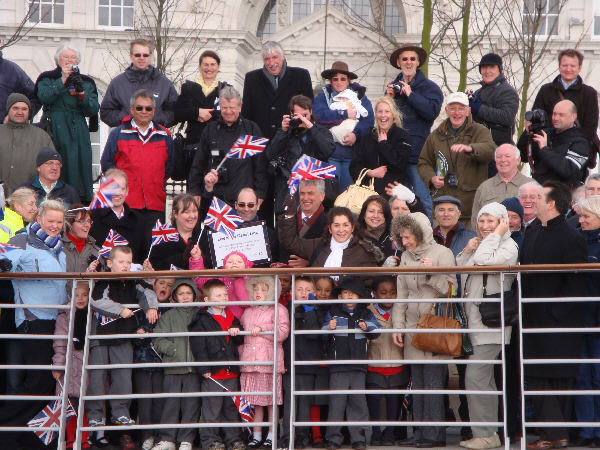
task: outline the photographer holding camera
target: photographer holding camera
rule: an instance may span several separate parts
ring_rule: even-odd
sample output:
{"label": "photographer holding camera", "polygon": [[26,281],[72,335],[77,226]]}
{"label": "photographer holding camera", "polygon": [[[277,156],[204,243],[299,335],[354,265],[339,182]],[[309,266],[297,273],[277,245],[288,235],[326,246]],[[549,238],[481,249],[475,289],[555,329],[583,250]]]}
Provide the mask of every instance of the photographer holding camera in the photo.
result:
{"label": "photographer holding camera", "polygon": [[287,182],[290,176],[293,166],[303,154],[326,162],[333,153],[335,148],[332,134],[326,127],[316,124],[312,112],[312,100],[304,95],[295,95],[290,99],[289,106],[290,115],[283,115],[281,126],[264,152],[269,162],[268,173],[275,178],[275,211],[279,214],[288,191]]}
{"label": "photographer holding camera", "polygon": [[484,126],[473,121],[470,115],[469,101],[467,95],[461,92],[455,92],[447,95],[445,111],[448,117],[442,124],[429,135],[422,149],[417,167],[420,177],[433,190],[432,197],[434,201],[436,197],[447,195],[457,198],[463,205],[462,214],[460,220],[466,227],[470,227],[470,216],[476,190],[481,183],[487,179],[487,170],[488,164],[493,158],[495,147],[490,131]]}
{"label": "photographer holding camera", "polygon": [[552,126],[548,127],[545,111],[536,109],[526,112],[524,125],[525,129],[518,141],[517,146],[520,150],[522,160],[530,163],[532,177],[541,184],[549,180],[559,181],[571,186],[585,179],[585,169],[590,153],[590,143],[580,128],[576,126],[577,114],[577,108],[571,100],[562,100],[555,104],[552,114]]}

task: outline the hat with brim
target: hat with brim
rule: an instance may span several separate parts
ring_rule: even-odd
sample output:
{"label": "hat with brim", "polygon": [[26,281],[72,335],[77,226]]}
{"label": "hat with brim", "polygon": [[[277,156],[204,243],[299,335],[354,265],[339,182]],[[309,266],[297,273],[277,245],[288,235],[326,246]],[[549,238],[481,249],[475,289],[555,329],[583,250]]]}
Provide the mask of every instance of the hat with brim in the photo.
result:
{"label": "hat with brim", "polygon": [[398,64],[398,59],[401,54],[405,51],[412,51],[416,52],[419,58],[419,63],[418,67],[420,67],[426,62],[427,58],[427,53],[424,49],[419,46],[415,44],[406,44],[396,49],[391,55],[390,58],[390,64],[394,67],[399,69],[401,68]]}
{"label": "hat with brim", "polygon": [[349,71],[347,63],[340,61],[335,61],[332,65],[331,69],[324,70],[321,74],[322,78],[330,80],[335,74],[340,73],[347,75],[351,80],[358,78],[358,76],[354,73]]}
{"label": "hat with brim", "polygon": [[332,294],[332,298],[337,298],[342,290],[348,290],[353,292],[358,295],[360,299],[367,299],[371,298],[370,294],[366,288],[363,280],[359,278],[351,277],[344,277],[346,278],[341,278],[337,286],[333,289]]}

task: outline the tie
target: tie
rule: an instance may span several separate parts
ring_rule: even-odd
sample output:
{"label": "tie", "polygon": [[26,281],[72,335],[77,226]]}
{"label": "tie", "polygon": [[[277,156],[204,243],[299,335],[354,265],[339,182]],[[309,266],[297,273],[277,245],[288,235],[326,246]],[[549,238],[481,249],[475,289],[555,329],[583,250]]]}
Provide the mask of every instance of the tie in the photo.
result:
{"label": "tie", "polygon": [[302,220],[303,224],[307,224],[305,223],[311,218],[307,216],[303,217]]}
{"label": "tie", "polygon": [[275,89],[279,89],[278,88],[279,77],[277,76],[275,76]]}

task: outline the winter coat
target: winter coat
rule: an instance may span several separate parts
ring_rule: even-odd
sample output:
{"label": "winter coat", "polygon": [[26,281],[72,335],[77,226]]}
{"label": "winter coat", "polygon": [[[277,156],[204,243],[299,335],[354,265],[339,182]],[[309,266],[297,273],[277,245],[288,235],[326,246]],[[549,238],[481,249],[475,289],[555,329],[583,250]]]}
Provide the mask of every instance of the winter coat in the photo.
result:
{"label": "winter coat", "polygon": [[[302,212],[298,209],[295,216],[296,218],[296,226],[293,230],[296,235],[300,238],[312,239],[321,237],[327,225],[327,214],[321,205],[320,211],[315,212],[309,221],[303,225],[302,220]],[[279,220],[277,228],[279,247],[279,261],[287,263],[289,259],[290,254],[295,254],[290,249],[286,247],[279,236],[281,225],[281,220]]]}
{"label": "winter coat", "polygon": [[[450,285],[455,288],[457,284],[456,276],[452,274],[437,273],[433,274],[412,274],[398,275],[397,280],[397,298],[420,299],[446,298]],[[448,248],[435,243],[429,219],[423,213],[412,213],[408,215],[414,218],[423,233],[423,239],[413,251],[404,250],[401,257],[399,266],[418,267],[424,267],[420,261],[424,258],[432,258],[434,266],[455,266],[454,256]],[[393,328],[399,329],[406,328],[410,329],[417,328],[418,319],[424,314],[430,313],[434,304],[430,300],[420,303],[395,303],[392,308],[392,320]],[[412,342],[414,333],[404,333],[403,339],[404,345],[404,358],[408,360],[441,359],[451,359],[446,355],[434,354],[430,352],[424,352],[413,347]],[[392,228],[392,235],[395,241],[399,242],[399,230]]]}
{"label": "winter coat", "polygon": [[262,137],[273,138],[282,121],[283,115],[289,114],[288,104],[291,98],[295,95],[301,94],[313,100],[313,91],[309,71],[303,68],[286,66],[283,76],[279,81],[278,89],[276,91],[270,81],[264,73],[262,68],[247,72],[244,79],[242,107],[241,115],[246,118],[256,123],[263,132]]}
{"label": "winter coat", "polygon": [[0,147],[2,150],[0,153],[0,178],[3,182],[6,196],[12,193],[24,180],[28,180],[33,178],[37,175],[36,164],[35,165],[37,155],[42,148],[47,147],[55,148],[51,138],[45,131],[40,128],[27,123],[22,124],[9,121],[0,125]]}
{"label": "winter coat", "polygon": [[557,134],[554,128],[543,130],[547,133],[548,145],[540,149],[536,142],[531,143],[531,156],[528,151],[530,137],[525,130],[518,141],[517,146],[521,153],[522,162],[529,162],[532,170],[532,178],[541,184],[548,180],[555,180],[572,186],[585,180],[586,174],[585,168],[590,155],[590,145],[581,129],[575,126]]}
{"label": "winter coat", "polygon": [[[152,345],[152,333],[158,323],[158,321],[152,324],[148,321],[144,312],[138,309],[135,313],[137,324],[137,330],[141,329],[145,332],[147,337],[133,340],[133,363],[159,363],[163,361]],[[163,369],[160,365],[156,367],[149,367],[138,369],[146,372],[158,372],[162,373]],[[169,309],[164,308],[158,308],[159,318]]]}
{"label": "winter coat", "polygon": [[[382,333],[378,338],[370,340],[368,348],[368,360],[389,360],[390,362],[386,364],[379,364],[372,366],[377,368],[390,367],[397,367],[402,365],[401,362],[404,358],[403,353],[403,348],[399,347],[393,343],[392,333]],[[393,329],[392,324],[391,309],[389,320],[384,319],[372,303],[368,308],[373,315],[381,329]]]}
{"label": "winter coat", "polygon": [[282,205],[285,197],[289,191],[287,183],[291,175],[291,171],[294,165],[303,154],[317,159],[326,162],[333,153],[335,146],[331,132],[326,128],[317,124],[313,124],[311,128],[304,133],[300,134],[278,129],[275,135],[265,150],[265,155],[269,163],[269,175],[275,177],[275,191],[276,195],[275,206],[275,212],[280,211]]}
{"label": "winter coat", "polygon": [[[25,72],[15,63],[4,58],[0,51],[0,123],[3,123],[4,119],[7,114],[6,108],[6,104],[8,97],[11,93],[20,93],[28,97],[31,103],[32,107],[28,118],[32,119],[36,115],[40,108],[39,103],[34,93],[34,83]],[[1,178],[6,181],[7,178]],[[5,148],[3,145],[0,148]]]}
{"label": "winter coat", "polygon": [[[20,248],[5,252],[2,257],[9,259],[12,263],[11,272],[17,273],[22,272],[66,272],[66,256],[62,250],[58,254],[47,246],[38,238],[33,233],[28,225],[23,233],[19,233],[10,239],[8,243]],[[51,279],[12,279],[14,291],[14,304],[53,305],[62,305],[68,303],[68,298],[65,287],[67,280]],[[55,320],[58,313],[57,309],[49,307],[40,309],[36,308],[28,311],[38,319],[47,320]],[[15,309],[15,323],[18,328],[25,319],[25,309]]]}
{"label": "winter coat", "polygon": [[[244,330],[251,331],[258,325],[263,331],[275,331],[278,344],[277,345],[277,373],[285,373],[284,361],[283,342],[288,337],[290,329],[289,315],[286,307],[278,304],[277,321],[277,328],[275,329],[275,306],[255,306],[247,308],[244,312],[240,320]],[[240,351],[240,361],[248,362],[257,361],[273,361],[274,353],[274,335],[257,335],[259,336],[246,335]],[[272,365],[244,365],[241,369],[242,372],[272,373]]]}
{"label": "winter coat", "polygon": [[[409,84],[412,90],[410,97],[403,94],[395,93],[394,100],[403,117],[403,127],[408,133],[411,139],[411,155],[409,159],[409,164],[417,164],[421,151],[426,140],[430,133],[431,128],[435,120],[438,116],[444,99],[443,93],[437,84],[425,77],[422,71],[418,70]],[[403,78],[401,72],[391,84],[397,84]]]}
{"label": "winter coat", "polygon": [[132,209],[148,209],[156,211],[164,211],[166,198],[165,183],[171,174],[173,163],[173,142],[169,130],[155,123],[153,128],[143,140],[132,124],[132,117],[125,118],[123,124],[112,130],[106,143],[101,159],[101,167],[104,172],[111,168],[115,167],[122,170],[127,174],[129,191],[126,202]]}
{"label": "winter coat", "polygon": [[[353,179],[357,179],[362,169],[374,169],[381,166],[387,166],[387,172],[383,178],[375,178],[374,183],[374,187],[376,192],[387,199],[389,196],[385,193],[385,188],[390,182],[397,181],[407,186],[406,169],[411,152],[409,141],[409,137],[405,130],[393,124],[387,134],[387,139],[379,142],[375,127],[364,137],[354,151],[352,161],[350,165],[350,173]],[[363,179],[362,185],[367,185],[371,182],[368,176]]]}
{"label": "winter coat", "polygon": [[[157,351],[162,355],[162,359],[164,363],[187,362],[194,362],[195,360],[191,349],[189,336],[174,337],[157,337],[152,339],[152,342]],[[154,333],[163,333],[188,332],[188,327],[198,310],[194,305],[188,307],[174,307],[163,313],[154,329]],[[176,375],[193,373],[195,369],[191,366],[185,367],[164,367],[164,374]]]}
{"label": "winter coat", "polygon": [[[212,168],[216,168],[238,138],[242,135],[263,136],[261,130],[256,123],[240,116],[236,122],[229,126],[222,120],[212,121],[206,127],[202,135],[198,149],[195,154],[188,180],[188,193],[201,196],[204,192],[204,177]],[[214,187],[212,194],[231,205],[237,200],[237,196],[240,190],[245,187],[253,187],[257,193],[258,197],[264,199],[267,192],[268,179],[266,173],[266,161],[264,155],[258,154],[249,158],[239,159],[227,158],[219,171],[219,181]],[[219,156],[212,155],[213,150],[218,150]]]}
{"label": "winter coat", "polygon": [[[499,236],[495,233],[491,233],[482,241],[474,252],[468,254],[461,252],[456,256],[457,266],[515,265],[518,260],[518,246],[510,237],[510,231],[507,231],[503,236]],[[483,274],[461,274],[461,284],[464,298],[483,298]],[[500,284],[501,274],[487,274],[486,291],[488,295],[510,290],[515,275],[505,275],[502,290]],[[470,329],[488,329],[482,322],[479,307],[480,302],[474,302],[464,303],[464,308]],[[470,334],[472,345],[497,344],[502,344],[502,337],[500,331],[496,334],[486,333],[479,333]],[[507,326],[505,330],[505,344],[510,343],[511,327]]]}
{"label": "winter coat", "polygon": [[[220,90],[229,85],[225,82],[219,82],[216,88],[205,97],[202,88],[198,83],[186,79],[181,88],[181,93],[178,97],[174,107],[174,118],[176,123],[187,122],[185,134],[185,144],[195,144],[199,142],[203,131],[208,123],[217,119],[220,117],[219,104],[219,96]],[[211,120],[204,122],[200,122],[196,120],[198,117],[198,111],[200,108],[205,109],[215,109],[211,113]]]}
{"label": "winter coat", "polygon": [[507,81],[504,75],[500,74],[495,80],[487,84],[482,83],[482,87],[474,92],[474,97],[479,99],[481,103],[477,113],[473,113],[473,120],[487,127],[491,132],[494,142],[498,146],[504,143],[514,143],[513,136],[515,129],[515,118],[519,108],[519,97],[516,91]]}
{"label": "winter coat", "polygon": [[399,256],[400,250],[395,247],[390,235],[389,231],[384,231],[377,240],[373,235],[369,236],[367,232],[365,232],[365,240],[372,242],[382,252],[384,259],[391,255]]}
{"label": "winter coat", "polygon": [[37,195],[37,203],[39,207],[41,202],[47,199],[56,199],[61,201],[67,208],[73,204],[80,203],[80,197],[78,193],[71,185],[65,184],[62,180],[58,180],[54,188],[47,194],[42,185],[37,174],[32,181],[21,184],[17,188],[25,187],[34,190]]}
{"label": "winter coat", "polygon": [[[356,93],[363,107],[367,110],[368,114],[366,117],[357,117],[358,121],[356,124],[353,132],[356,136],[356,143],[352,146],[345,146],[336,142],[334,151],[332,157],[338,159],[352,159],[355,150],[362,139],[368,134],[370,129],[374,126],[374,112],[370,101],[365,94],[367,88],[356,83],[352,83],[347,87]],[[348,119],[347,110],[331,110],[329,106],[334,101],[333,97],[338,94],[334,90],[330,83],[323,88],[323,92],[316,96],[313,105],[313,112],[319,124],[330,128],[340,124],[343,120]]]}
{"label": "winter coat", "polygon": [[[582,230],[580,226],[576,230],[585,238],[588,251],[588,262],[597,264],[600,260],[600,229],[590,230]],[[583,327],[597,327],[600,323],[600,302],[591,301],[582,304]],[[597,273],[591,272],[585,273],[587,293],[588,296],[596,297],[600,296],[600,280]]]}
{"label": "winter coat", "polygon": [[[469,115],[462,130],[456,135],[452,132],[450,123],[448,118],[427,138],[420,155],[418,165],[418,172],[425,185],[431,187],[430,178],[439,174],[438,169],[439,165],[443,166],[445,161],[446,173],[455,172],[458,179],[458,187],[449,187],[446,179],[444,186],[435,192],[432,198],[446,195],[450,195],[462,201],[462,210],[461,221],[468,224],[472,208],[475,192],[479,185],[488,178],[488,163],[492,161],[495,149],[495,145],[489,130],[480,124],[474,123]],[[455,144],[464,144],[472,147],[473,151],[468,153],[464,152],[459,153],[451,152],[450,147]]]}
{"label": "winter coat", "polygon": [[86,117],[93,117],[96,121],[99,109],[98,94],[95,84],[92,78],[82,75],[84,92],[82,100],[76,95],[71,95],[62,81],[60,67],[52,71],[42,73],[38,78],[35,89],[37,96],[44,108],[44,114],[50,118],[52,126],[52,137],[57,150],[62,157],[61,178],[68,184],[74,187],[84,201],[91,201],[93,195],[92,186],[93,182],[92,167],[92,151],[90,137],[90,130],[86,121]]}
{"label": "winter coat", "polygon": [[[327,358],[331,360],[348,360],[353,359],[360,360],[364,360],[368,359],[368,351],[369,341],[379,337],[380,333],[368,333],[371,331],[379,329],[380,326],[372,313],[365,304],[357,304],[351,313],[343,304],[336,304],[331,306],[330,310],[325,316],[321,329],[324,330],[330,330],[329,321],[336,318],[336,330],[348,329],[347,330],[359,329],[358,322],[363,321],[367,324],[366,332],[350,333],[345,334],[341,333],[330,334],[326,336],[327,344],[326,343]],[[329,373],[357,370],[366,372],[368,364],[347,365],[341,365],[329,364]]]}
{"label": "winter coat", "polygon": [[131,64],[123,73],[116,76],[110,83],[100,106],[100,119],[110,127],[118,127],[124,118],[130,114],[129,108],[131,96],[140,89],[146,89],[152,92],[156,105],[153,121],[162,125],[167,128],[171,127],[175,122],[172,107],[177,100],[178,95],[171,81],[164,76],[158,69],[152,66],[143,71],[135,70]]}
{"label": "winter coat", "polygon": [[[326,359],[325,348],[322,334],[298,334],[294,336],[295,361],[302,361]],[[327,305],[304,305],[300,304],[295,300],[296,305],[294,312],[294,330],[320,330],[327,311]],[[285,369],[289,372],[291,365],[291,339],[289,336],[284,343],[284,349]],[[314,374],[317,366],[312,366],[296,365],[294,373]],[[288,311],[291,312],[292,305],[288,304]]]}
{"label": "winter coat", "polygon": [[140,213],[131,209],[127,204],[123,204],[124,208],[123,217],[119,219],[111,208],[99,208],[90,211],[93,222],[89,235],[94,238],[96,242],[99,246],[103,245],[106,238],[111,229],[121,235],[129,242],[128,246],[133,250],[133,262],[140,264],[146,259],[150,242],[149,237],[139,231],[144,223]]}
{"label": "winter coat", "polygon": [[187,249],[197,242],[200,231],[200,226],[197,226],[192,233],[192,235],[187,242],[180,236],[177,241],[166,241],[152,247],[150,254],[150,262],[155,270],[170,270],[172,264],[173,266],[187,270],[189,266],[189,253]]}
{"label": "winter coat", "polygon": [[0,220],[0,243],[5,243],[9,241],[16,233],[24,227],[24,224],[22,216],[12,210],[6,205],[1,211],[3,216],[2,220]]}
{"label": "winter coat", "polygon": [[[89,235],[86,239],[86,242],[80,254],[75,245],[68,236],[66,232],[63,232],[62,236],[63,244],[63,251],[66,256],[66,272],[86,272],[89,265],[92,259],[98,259],[99,248],[95,243],[94,238]],[[72,288],[72,281],[68,280],[66,288],[68,296],[71,296]]]}
{"label": "winter coat", "polygon": [[[455,256],[463,250],[467,244],[469,240],[477,235],[475,231],[468,229],[460,222],[458,222],[456,230],[453,235],[449,246],[448,247],[452,252],[454,256]],[[444,246],[442,237],[439,233],[439,226],[434,229],[434,238],[437,243]]]}
{"label": "winter coat", "polygon": [[[574,229],[567,224],[564,216],[560,215],[548,221],[546,226],[537,225],[526,232],[520,251],[520,264],[552,264],[583,263],[587,261],[587,251],[585,239]],[[521,277],[522,298],[582,297],[586,295],[585,275],[571,272],[561,273],[523,273]],[[548,328],[563,327],[576,328],[582,326],[581,303],[564,301],[551,303],[524,303],[522,307],[523,328]],[[525,334],[523,338],[523,357],[529,359],[544,358],[579,358],[581,354],[581,335],[574,333],[550,333],[546,334]],[[578,372],[578,365],[534,364],[525,366],[525,376],[556,378],[575,377]]]}
{"label": "winter coat", "polygon": [[[189,340],[191,349],[196,362],[206,362],[239,361],[238,346],[243,344],[244,336],[190,336]],[[199,309],[188,326],[189,331],[194,332],[212,332],[227,331],[222,329],[220,325],[206,309]],[[204,366],[196,366],[196,370],[199,376],[209,372],[213,375],[221,370],[226,369],[236,374],[240,374],[240,366],[234,365],[223,365],[215,364]],[[238,319],[233,317],[231,328],[236,328],[243,329]]]}
{"label": "winter coat", "polygon": [[[68,382],[63,381],[66,385],[69,397],[79,397],[81,384],[83,363],[83,349],[79,350],[75,349],[71,342],[70,365],[70,370]],[[64,366],[66,362],[67,344],[67,339],[53,339],[53,346],[54,354],[52,358],[52,364],[58,366]],[[54,335],[68,335],[69,329],[69,320],[70,316],[69,311],[62,310],[58,315],[56,319],[55,330]],[[63,389],[57,387],[57,393],[59,396]]]}

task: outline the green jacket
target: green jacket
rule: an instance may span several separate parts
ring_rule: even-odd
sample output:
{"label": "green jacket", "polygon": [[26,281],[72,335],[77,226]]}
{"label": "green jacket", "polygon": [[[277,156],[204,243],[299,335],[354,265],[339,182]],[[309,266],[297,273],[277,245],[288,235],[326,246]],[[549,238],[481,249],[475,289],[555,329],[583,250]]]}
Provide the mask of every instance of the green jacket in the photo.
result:
{"label": "green jacket", "polygon": [[[162,355],[162,359],[164,363],[179,362],[195,362],[194,357],[191,350],[189,342],[189,337],[158,337],[153,339],[153,344],[156,350]],[[162,314],[154,330],[155,333],[184,332],[188,332],[188,326],[197,312],[197,307],[189,306],[191,307],[177,307],[169,310]],[[194,372],[194,367],[165,367],[163,373],[172,375],[181,374],[185,374]]]}
{"label": "green jacket", "polygon": [[[447,119],[429,135],[421,151],[417,167],[419,175],[424,182],[432,191],[432,199],[445,195],[450,195],[462,201],[462,210],[461,219],[466,226],[470,226],[470,217],[475,193],[479,185],[488,178],[488,163],[492,161],[494,156],[495,145],[490,132],[485,126],[473,122],[470,115],[466,120],[465,128],[455,135],[447,130],[449,119]],[[444,176],[450,172],[455,172],[458,179],[458,187],[449,187],[446,178],[444,187],[436,191],[430,183],[432,177],[438,175]],[[474,151],[467,153],[459,153],[451,152],[450,147],[455,144],[461,144],[470,145]]]}

